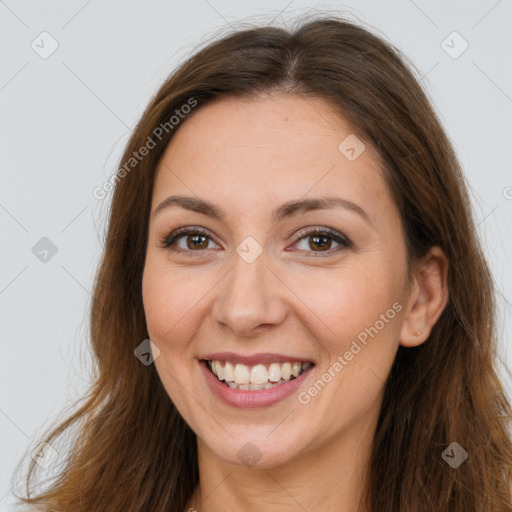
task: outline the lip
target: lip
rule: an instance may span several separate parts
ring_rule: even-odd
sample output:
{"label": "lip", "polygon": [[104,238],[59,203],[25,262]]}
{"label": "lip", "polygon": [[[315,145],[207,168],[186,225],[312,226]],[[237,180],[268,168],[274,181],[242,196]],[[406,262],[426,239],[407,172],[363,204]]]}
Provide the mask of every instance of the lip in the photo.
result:
{"label": "lip", "polygon": [[[261,408],[271,406],[285,399],[294,393],[308,378],[314,366],[312,366],[303,372],[299,377],[266,390],[255,390],[253,391],[232,389],[220,381],[209,369],[205,360],[200,360],[199,365],[202,371],[210,391],[220,400],[226,404],[234,407],[243,408]],[[292,359],[294,362],[298,359]],[[239,363],[241,359],[237,359]],[[287,362],[291,359],[286,359]]]}
{"label": "lip", "polygon": [[280,363],[293,362],[298,362],[305,363],[310,362],[315,364],[313,360],[306,359],[305,358],[279,354],[265,353],[261,353],[249,355],[242,355],[231,352],[220,352],[218,353],[213,353],[204,355],[198,358],[200,359],[209,360],[216,360],[224,362],[229,362],[233,364],[240,363],[249,366],[254,366],[258,364],[270,364],[274,362]]}

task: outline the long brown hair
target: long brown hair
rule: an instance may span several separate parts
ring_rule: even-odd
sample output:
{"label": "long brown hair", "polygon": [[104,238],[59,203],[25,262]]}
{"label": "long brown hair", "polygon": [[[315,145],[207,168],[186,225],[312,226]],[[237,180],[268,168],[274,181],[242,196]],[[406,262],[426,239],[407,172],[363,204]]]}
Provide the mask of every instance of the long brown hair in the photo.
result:
{"label": "long brown hair", "polygon": [[[155,170],[170,139],[188,116],[218,97],[245,97],[275,90],[328,100],[380,154],[387,184],[398,207],[406,235],[409,269],[434,245],[439,245],[449,258],[449,301],[426,342],[415,348],[399,347],[387,383],[369,467],[366,506],[371,512],[467,512],[511,512],[512,446],[508,425],[512,412],[497,372],[496,288],[475,230],[475,223],[463,173],[441,123],[406,58],[391,44],[361,26],[334,16],[300,18],[293,30],[266,26],[244,27],[207,43],[173,72],[151,100],[127,144],[115,182],[103,257],[96,276],[90,320],[95,366],[94,381],[82,405],[44,438],[53,446],[71,432],[72,443],[50,486],[31,496],[31,486],[37,467],[32,460],[27,478],[24,502],[43,505],[45,510],[84,512],[182,511],[199,481],[196,438],[167,395],[153,365],[142,365],[133,352],[148,335],[142,301],[141,288]],[[455,441],[469,454],[456,470],[441,455]],[[129,160],[150,140],[154,143],[144,157]]]}

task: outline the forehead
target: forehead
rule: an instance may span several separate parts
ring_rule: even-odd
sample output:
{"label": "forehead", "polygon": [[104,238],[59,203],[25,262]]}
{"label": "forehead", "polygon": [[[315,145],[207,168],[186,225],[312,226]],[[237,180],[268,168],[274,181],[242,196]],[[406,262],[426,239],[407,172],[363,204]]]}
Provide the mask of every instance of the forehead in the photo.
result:
{"label": "forehead", "polygon": [[247,211],[249,206],[274,205],[285,201],[309,196],[336,195],[364,204],[372,220],[382,215],[382,209],[394,208],[384,180],[379,157],[369,143],[355,133],[354,128],[327,102],[318,98],[282,94],[248,99],[223,98],[200,108],[179,127],[164,154],[157,171],[153,199],[154,204],[177,192],[212,199],[237,212]]}

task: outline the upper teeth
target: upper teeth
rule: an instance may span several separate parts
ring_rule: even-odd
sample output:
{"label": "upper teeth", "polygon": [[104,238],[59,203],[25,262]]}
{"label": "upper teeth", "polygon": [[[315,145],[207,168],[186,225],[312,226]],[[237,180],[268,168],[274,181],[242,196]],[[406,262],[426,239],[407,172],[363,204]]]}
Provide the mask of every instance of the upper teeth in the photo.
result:
{"label": "upper teeth", "polygon": [[269,365],[258,364],[252,367],[239,363],[235,365],[229,362],[222,363],[221,361],[215,360],[208,363],[213,373],[221,380],[238,384],[251,384],[262,385],[268,382],[277,382],[281,380],[290,380],[292,376],[296,377],[305,370],[311,366],[310,362],[304,363],[298,362],[272,363]]}

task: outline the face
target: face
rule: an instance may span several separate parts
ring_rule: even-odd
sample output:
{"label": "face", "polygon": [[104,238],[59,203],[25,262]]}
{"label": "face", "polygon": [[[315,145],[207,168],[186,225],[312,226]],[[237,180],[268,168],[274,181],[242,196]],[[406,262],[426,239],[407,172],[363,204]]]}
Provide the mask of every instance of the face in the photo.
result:
{"label": "face", "polygon": [[[398,213],[387,188],[377,154],[330,105],[322,100],[291,95],[274,95],[245,100],[231,98],[218,100],[200,109],[181,126],[167,148],[156,174],[143,279],[143,300],[150,339],[161,350],[155,361],[156,369],[171,400],[198,437],[201,450],[228,463],[240,465],[251,459],[262,467],[273,467],[316,452],[364,431],[378,419],[385,381],[398,348],[406,290],[406,258],[404,236]],[[165,201],[171,196],[183,196],[190,201]],[[219,360],[211,366],[219,375],[215,377],[206,361]],[[282,205],[308,200],[302,207]],[[323,198],[334,198],[329,204],[316,201]]]}

